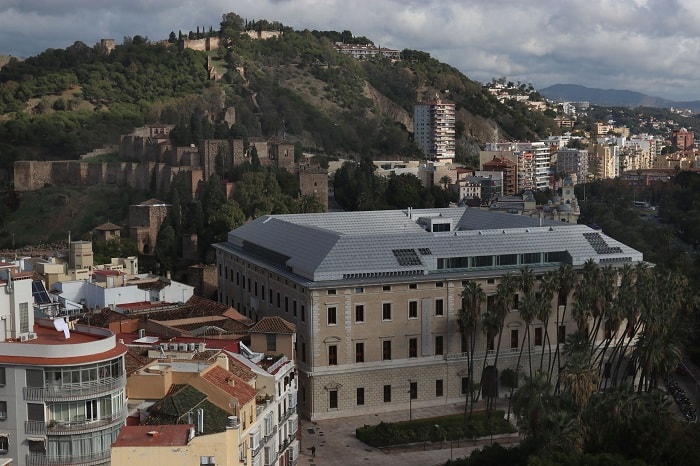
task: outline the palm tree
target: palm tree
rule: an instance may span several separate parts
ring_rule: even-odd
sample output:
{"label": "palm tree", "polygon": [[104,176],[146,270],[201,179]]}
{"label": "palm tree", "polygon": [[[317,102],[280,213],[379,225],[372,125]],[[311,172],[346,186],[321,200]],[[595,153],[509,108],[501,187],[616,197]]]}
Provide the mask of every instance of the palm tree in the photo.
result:
{"label": "palm tree", "polygon": [[468,348],[468,385],[467,402],[465,402],[465,424],[467,421],[467,405],[470,406],[469,413],[470,417],[473,410],[474,397],[473,392],[474,367],[473,366],[477,326],[481,308],[481,304],[485,301],[486,296],[480,284],[474,281],[468,281],[465,286],[461,294],[462,302],[462,306],[459,311],[459,327],[463,340],[463,345]]}
{"label": "palm tree", "polygon": [[552,386],[547,380],[547,374],[538,370],[532,377],[526,377],[524,384],[512,395],[513,409],[513,413],[519,417],[518,422],[518,426],[520,431],[537,442],[542,440],[549,415],[550,416],[553,406],[551,392]]}
{"label": "palm tree", "polygon": [[548,327],[552,309],[552,301],[554,294],[554,292],[557,288],[557,276],[555,272],[550,271],[545,274],[540,282],[540,302],[537,315],[536,317],[543,323],[544,330],[544,334],[540,364],[540,371],[544,370],[543,364],[544,360],[545,346],[549,347],[549,361],[547,367],[549,369],[552,358],[552,351],[549,339]]}
{"label": "palm tree", "polygon": [[590,397],[597,389],[599,378],[598,372],[588,357],[587,353],[579,353],[568,358],[565,368],[562,375],[562,381],[567,392],[571,397],[578,410],[578,414],[581,414]]}
{"label": "palm tree", "polygon": [[[554,370],[554,365],[557,364],[557,374],[561,373],[561,366],[559,345],[560,337],[560,327],[565,320],[569,294],[570,294],[576,283],[577,278],[576,273],[570,264],[562,264],[557,271],[557,278],[556,282],[558,286],[557,312],[556,323],[557,346],[555,350],[554,360],[551,365],[549,372],[549,380],[551,381]],[[559,303],[564,302],[562,316],[559,315]],[[555,389],[555,393],[558,392],[558,383]]]}
{"label": "palm tree", "polygon": [[513,307],[514,296],[518,288],[517,278],[509,273],[503,276],[497,288],[495,298],[495,311],[497,312],[500,319],[500,326],[494,364],[497,368],[505,320],[505,318]]}

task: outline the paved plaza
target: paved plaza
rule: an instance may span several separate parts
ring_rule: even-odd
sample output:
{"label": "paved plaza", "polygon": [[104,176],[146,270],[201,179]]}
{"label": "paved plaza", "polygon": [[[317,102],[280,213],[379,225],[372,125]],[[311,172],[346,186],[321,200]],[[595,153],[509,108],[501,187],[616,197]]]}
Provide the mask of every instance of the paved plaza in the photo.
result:
{"label": "paved plaza", "polygon": [[[390,452],[371,447],[355,438],[355,429],[367,425],[374,425],[380,422],[393,422],[409,420],[409,409],[393,412],[317,421],[301,421],[301,454],[297,465],[302,466],[314,466],[341,465],[345,466],[362,465],[390,465],[423,466],[442,465],[451,459],[467,456],[474,450],[492,442],[490,438],[477,441],[446,442],[434,445],[429,442],[422,447],[418,444],[409,451],[400,448],[394,449]],[[413,408],[412,414],[414,418],[420,417],[421,411],[432,417],[463,413],[464,403],[456,403],[439,406],[420,411]],[[518,435],[512,435],[502,438],[494,438],[493,441],[505,445],[519,442]],[[484,408],[483,403],[476,403],[475,410]],[[315,447],[315,457],[312,457],[311,447]]]}

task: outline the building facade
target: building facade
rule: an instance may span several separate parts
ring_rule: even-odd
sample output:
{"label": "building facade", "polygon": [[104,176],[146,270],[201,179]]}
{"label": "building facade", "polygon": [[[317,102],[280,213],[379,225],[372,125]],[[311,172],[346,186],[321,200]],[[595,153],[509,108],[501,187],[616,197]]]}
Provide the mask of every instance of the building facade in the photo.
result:
{"label": "building facade", "polygon": [[434,100],[418,103],[414,109],[414,140],[429,158],[440,161],[451,162],[455,156],[455,103],[442,100]]}
{"label": "building facade", "polygon": [[0,271],[0,287],[3,291],[0,300],[0,324],[4,330],[0,335],[0,463],[5,464],[40,465],[108,465],[110,458],[110,448],[126,418],[125,375],[124,355],[127,348],[116,341],[115,334],[105,329],[78,325],[72,328],[61,317],[55,320],[34,318],[31,275],[4,268]]}
{"label": "building facade", "polygon": [[[299,412],[312,420],[403,409],[421,409],[462,400],[469,386],[466,348],[459,330],[459,312],[462,292],[469,281],[480,283],[487,295],[493,295],[503,276],[528,266],[537,276],[566,264],[579,270],[587,260],[613,265],[642,262],[642,254],[585,226],[465,208],[263,216],[229,233],[227,242],[216,244],[219,300],[253,319],[274,314],[296,324],[296,348],[299,377]],[[526,326],[518,315],[517,303],[506,319],[499,368],[515,368]],[[542,322],[532,321],[532,351],[544,351],[542,334],[565,336],[577,327],[571,317],[562,320],[553,319],[545,330]],[[474,377],[479,381],[481,364],[492,357],[494,343],[480,333],[477,338],[477,360]]]}

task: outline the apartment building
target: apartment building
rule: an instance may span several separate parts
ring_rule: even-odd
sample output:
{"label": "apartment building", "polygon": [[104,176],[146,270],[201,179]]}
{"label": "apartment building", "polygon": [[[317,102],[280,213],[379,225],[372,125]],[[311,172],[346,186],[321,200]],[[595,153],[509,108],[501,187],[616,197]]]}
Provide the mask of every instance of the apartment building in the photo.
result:
{"label": "apartment building", "polygon": [[451,163],[455,156],[455,103],[442,100],[432,100],[419,103],[414,108],[414,140],[427,156],[433,160]]}
{"label": "apartment building", "polygon": [[[462,400],[469,387],[466,350],[458,326],[461,293],[469,280],[480,284],[487,295],[493,295],[503,275],[529,266],[537,276],[567,263],[579,270],[588,259],[612,266],[643,261],[641,253],[586,226],[466,208],[448,208],[263,216],[229,233],[227,242],[216,244],[219,300],[255,320],[263,316],[279,316],[295,324],[299,390],[298,411],[312,420],[404,409],[421,409]],[[506,318],[499,368],[515,367],[525,327],[516,306]],[[562,322],[552,318],[547,330],[537,319],[531,323],[533,351],[543,351],[542,332],[563,337],[577,328],[569,313]],[[480,381],[482,363],[490,359],[494,344],[479,332],[474,376]]]}
{"label": "apartment building", "polygon": [[126,383],[124,359],[126,347],[116,341],[115,334],[110,330],[80,325],[72,326],[62,319],[35,318],[31,273],[19,271],[13,264],[0,264],[0,395],[0,460],[1,464],[44,465],[108,465],[110,460],[110,448],[126,418],[125,387]]}
{"label": "apartment building", "polygon": [[589,172],[589,154],[587,150],[575,149],[568,148],[570,149],[559,149],[557,152],[557,160],[556,171],[570,176],[574,184],[586,182]]}

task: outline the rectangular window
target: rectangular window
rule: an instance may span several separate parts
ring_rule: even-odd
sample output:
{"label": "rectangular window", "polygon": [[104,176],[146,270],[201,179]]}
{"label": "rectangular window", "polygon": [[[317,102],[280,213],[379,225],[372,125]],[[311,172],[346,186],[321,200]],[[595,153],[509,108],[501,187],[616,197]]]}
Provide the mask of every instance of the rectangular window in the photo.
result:
{"label": "rectangular window", "polygon": [[358,387],[356,390],[356,405],[361,406],[365,404],[364,389],[363,387]]}
{"label": "rectangular window", "polygon": [[391,303],[383,303],[382,306],[382,320],[391,320]]}
{"label": "rectangular window", "polygon": [[246,288],[246,279],[245,275],[242,274],[241,278],[242,282],[242,289],[245,290]]}
{"label": "rectangular window", "polygon": [[411,399],[417,399],[418,395],[418,387],[417,382],[410,381],[409,392],[409,394]]}
{"label": "rectangular window", "polygon": [[269,303],[272,304],[273,304],[273,295],[274,293],[272,289],[270,287],[269,294]]}
{"label": "rectangular window", "polygon": [[305,306],[306,305],[302,304],[300,309],[301,315],[301,321],[304,322],[305,322]]}
{"label": "rectangular window", "polygon": [[265,286],[263,285],[261,285],[261,300],[264,301],[265,299]]}
{"label": "rectangular window", "polygon": [[0,420],[6,420],[7,418],[7,401],[0,401]]}
{"label": "rectangular window", "polygon": [[409,358],[416,358],[417,356],[417,338],[409,338]]}
{"label": "rectangular window", "polygon": [[279,292],[277,292],[276,297],[277,309],[281,308],[281,297]]}
{"label": "rectangular window", "polygon": [[6,385],[6,372],[5,367],[0,367],[0,387]]}
{"label": "rectangular window", "polygon": [[355,293],[364,293],[364,288],[362,287],[356,287],[355,289]]}
{"label": "rectangular window", "polygon": [[384,385],[383,390],[383,398],[384,402],[391,402],[391,385]]}
{"label": "rectangular window", "polygon": [[364,361],[364,342],[358,342],[355,344],[356,354],[356,363],[363,363]]}
{"label": "rectangular window", "polygon": [[435,315],[438,316],[443,316],[444,314],[444,300],[441,298],[439,298],[435,300]]}
{"label": "rectangular window", "polygon": [[215,458],[214,456],[200,456],[200,466],[214,466],[216,465]]}
{"label": "rectangular window", "polygon": [[236,286],[240,286],[240,275],[238,271],[236,273]]}
{"label": "rectangular window", "polygon": [[327,308],[327,324],[330,325],[336,325],[337,323],[337,316],[336,307],[331,307]]}
{"label": "rectangular window", "polygon": [[511,331],[510,346],[511,350],[517,350],[519,344],[518,331],[517,329],[511,329]]}
{"label": "rectangular window", "polygon": [[337,346],[335,345],[331,345],[329,346],[328,347],[328,364],[331,365],[337,365]]}
{"label": "rectangular window", "polygon": [[409,301],[408,306],[408,318],[411,319],[417,319],[418,317],[418,302],[416,301]]}
{"label": "rectangular window", "polygon": [[519,294],[517,293],[516,292],[513,296],[513,309],[519,309]]}
{"label": "rectangular window", "polygon": [[301,361],[305,363],[306,361],[306,344],[305,342],[301,342]]}
{"label": "rectangular window", "polygon": [[382,343],[382,359],[385,360],[391,360],[391,340],[383,340]]}
{"label": "rectangular window", "polygon": [[437,379],[435,385],[435,396],[438,397],[442,397],[444,393],[443,388],[443,380],[441,379]]}
{"label": "rectangular window", "polygon": [[276,351],[276,339],[277,335],[274,333],[268,333],[266,335],[267,351]]}
{"label": "rectangular window", "polygon": [[332,409],[338,409],[338,391],[336,390],[330,390],[329,393],[329,408]]}
{"label": "rectangular window", "polygon": [[444,282],[436,282],[435,285],[436,287],[441,288],[444,286]]}
{"label": "rectangular window", "polygon": [[535,346],[542,346],[543,344],[543,331],[542,327],[536,327],[535,330]]}
{"label": "rectangular window", "polygon": [[462,377],[461,380],[461,393],[462,395],[466,395],[468,393],[469,389],[469,378],[467,377]]}
{"label": "rectangular window", "polygon": [[258,284],[256,280],[254,283],[254,296],[257,297],[258,295]]}
{"label": "rectangular window", "polygon": [[358,323],[363,322],[365,321],[364,310],[364,305],[360,304],[356,305],[355,306],[355,322]]}
{"label": "rectangular window", "polygon": [[391,291],[391,286],[389,285],[384,285],[382,289],[384,290],[382,291]]}
{"label": "rectangular window", "polygon": [[284,310],[287,314],[289,311],[289,299],[286,295],[284,298]]}
{"label": "rectangular window", "polygon": [[442,355],[444,354],[443,341],[443,335],[439,335],[435,337],[435,355]]}
{"label": "rectangular window", "polygon": [[409,289],[414,290],[418,289],[417,288],[417,284],[413,283],[415,284],[409,284]]}
{"label": "rectangular window", "polygon": [[336,295],[337,293],[335,289],[328,289],[327,292],[328,295]]}
{"label": "rectangular window", "polygon": [[296,317],[297,315],[297,302],[295,299],[293,302],[293,316]]}

